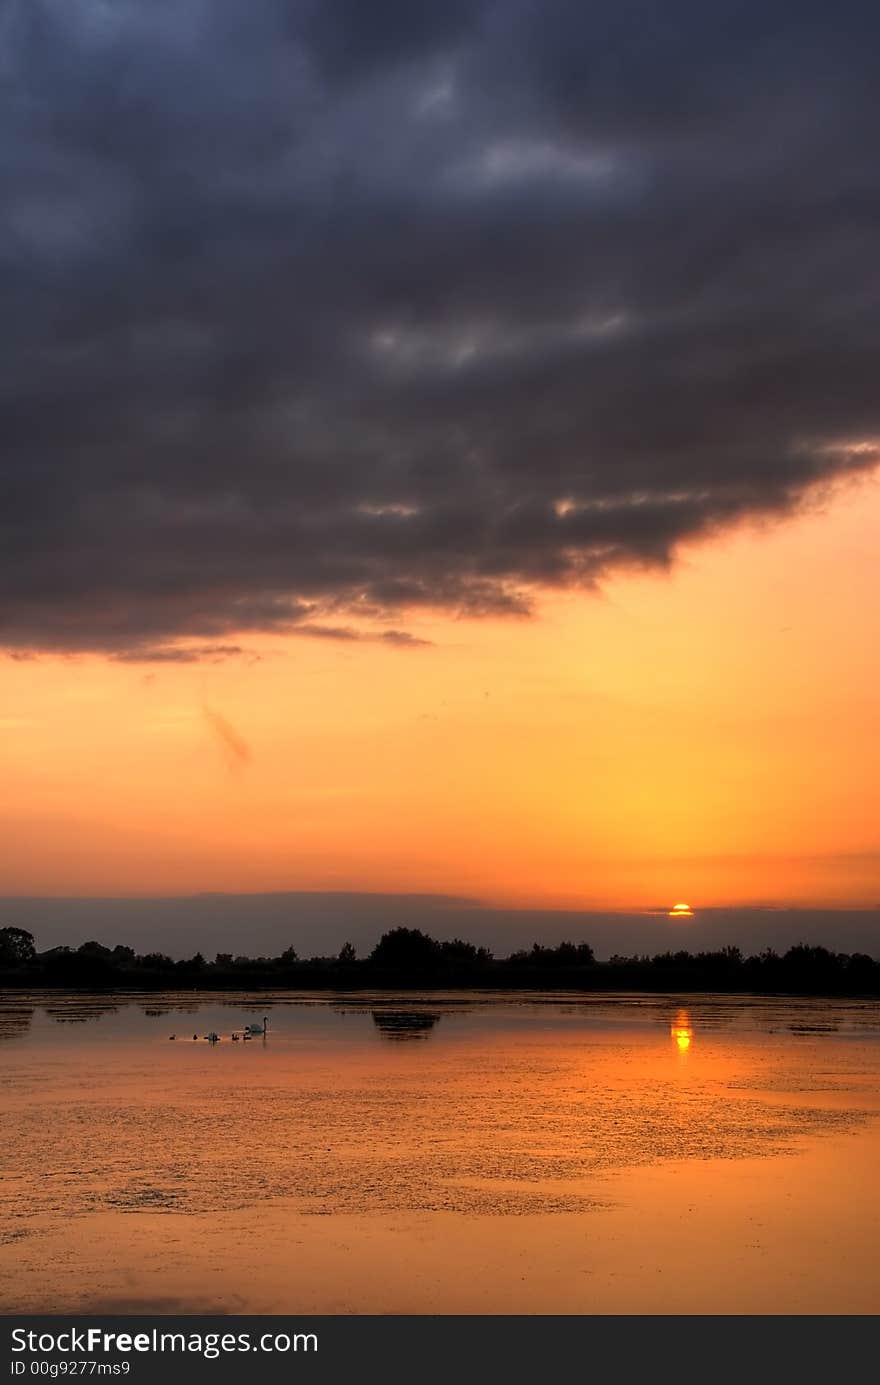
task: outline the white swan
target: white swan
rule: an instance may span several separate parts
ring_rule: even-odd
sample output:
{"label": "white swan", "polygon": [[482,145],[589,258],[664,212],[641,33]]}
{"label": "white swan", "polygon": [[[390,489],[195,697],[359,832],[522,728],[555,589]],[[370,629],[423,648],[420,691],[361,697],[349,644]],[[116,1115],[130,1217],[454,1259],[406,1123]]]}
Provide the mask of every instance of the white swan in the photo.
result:
{"label": "white swan", "polygon": [[245,1025],[244,1032],[245,1037],[253,1037],[266,1034],[268,1029],[268,1018],[263,1015],[262,1025],[254,1024]]}

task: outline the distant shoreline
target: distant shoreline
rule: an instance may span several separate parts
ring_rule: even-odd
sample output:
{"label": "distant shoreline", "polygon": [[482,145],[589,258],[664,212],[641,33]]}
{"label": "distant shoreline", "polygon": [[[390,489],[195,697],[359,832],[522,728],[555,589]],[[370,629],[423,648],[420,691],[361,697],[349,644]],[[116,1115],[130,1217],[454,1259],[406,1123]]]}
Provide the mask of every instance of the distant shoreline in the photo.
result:
{"label": "distant shoreline", "polygon": [[880,996],[880,962],[868,955],[836,953],[822,946],[798,944],[781,955],[770,949],[746,957],[737,946],[695,953],[680,951],[597,960],[589,943],[564,941],[554,946],[537,943],[504,959],[463,940],[439,941],[419,930],[397,927],[383,934],[367,958],[358,958],[353,946],[347,942],[336,957],[300,958],[293,946],[274,958],[217,953],[212,962],[200,954],[178,961],[158,952],[140,955],[125,945],[110,947],[95,941],[38,952],[32,935],[24,929],[0,928],[0,988],[18,991],[60,990],[153,992],[165,990],[242,991],[420,990],[439,989],[516,991],[552,990],[585,992],[775,994],[820,996]]}

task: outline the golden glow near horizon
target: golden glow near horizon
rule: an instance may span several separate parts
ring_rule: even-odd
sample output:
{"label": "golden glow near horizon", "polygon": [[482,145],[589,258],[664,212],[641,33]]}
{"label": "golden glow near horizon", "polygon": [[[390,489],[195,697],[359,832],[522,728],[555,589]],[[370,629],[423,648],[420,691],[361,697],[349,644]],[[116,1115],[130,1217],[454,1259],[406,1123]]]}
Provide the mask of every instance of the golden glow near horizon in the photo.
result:
{"label": "golden glow near horizon", "polygon": [[509,904],[655,910],[657,899],[677,900],[683,882],[702,908],[739,903],[860,905],[880,898],[878,703],[880,488],[867,483],[795,522],[740,531],[689,549],[671,574],[637,573],[614,579],[601,594],[548,595],[534,621],[413,618],[408,627],[435,647],[411,649],[241,635],[250,657],[215,663],[133,666],[95,657],[3,660],[0,750],[2,780],[0,894],[139,894],[302,889],[442,892]]}
{"label": "golden glow near horizon", "polygon": [[692,919],[694,916],[693,912],[687,903],[676,903],[669,912],[669,917],[674,919],[677,918]]}

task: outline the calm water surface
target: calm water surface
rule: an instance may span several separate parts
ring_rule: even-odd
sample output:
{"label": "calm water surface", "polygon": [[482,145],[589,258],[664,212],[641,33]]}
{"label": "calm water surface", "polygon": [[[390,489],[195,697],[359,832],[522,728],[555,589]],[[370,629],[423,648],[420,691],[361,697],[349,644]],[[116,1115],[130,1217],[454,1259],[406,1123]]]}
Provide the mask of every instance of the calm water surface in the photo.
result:
{"label": "calm water surface", "polygon": [[[769,998],[431,994],[148,996],[7,995],[0,1000],[0,1114],[3,1124],[0,1310],[285,1313],[880,1312],[880,1003]],[[267,1036],[233,1043],[230,1033],[266,1014]]]}

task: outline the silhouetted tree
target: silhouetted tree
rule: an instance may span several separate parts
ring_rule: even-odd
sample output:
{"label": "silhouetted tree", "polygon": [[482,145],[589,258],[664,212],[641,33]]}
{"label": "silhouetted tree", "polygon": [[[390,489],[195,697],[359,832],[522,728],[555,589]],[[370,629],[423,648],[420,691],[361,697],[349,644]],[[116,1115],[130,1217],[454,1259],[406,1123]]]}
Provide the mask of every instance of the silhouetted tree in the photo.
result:
{"label": "silhouetted tree", "polygon": [[839,964],[838,956],[822,946],[813,946],[805,944],[799,944],[790,948],[785,954],[782,960],[787,966],[806,969],[820,969],[826,971],[835,969]]}
{"label": "silhouetted tree", "polygon": [[441,942],[439,946],[441,956],[444,961],[466,966],[471,965],[483,966],[493,961],[493,954],[487,947],[478,947],[460,939],[455,939]]}
{"label": "silhouetted tree", "polygon": [[21,966],[33,960],[36,954],[34,939],[33,935],[28,931],[17,927],[5,927],[0,930],[0,965],[7,966]]}
{"label": "silhouetted tree", "polygon": [[353,964],[357,958],[356,950],[354,946],[350,941],[346,941],[341,948],[337,958],[338,962],[345,965]]}
{"label": "silhouetted tree", "polygon": [[521,950],[511,955],[509,961],[518,965],[532,965],[544,968],[553,967],[592,966],[595,960],[592,947],[584,942],[576,945],[565,940],[556,947],[548,946],[535,942],[530,951]]}
{"label": "silhouetted tree", "polygon": [[112,950],[94,940],[90,940],[81,944],[77,951],[80,956],[98,960],[98,959],[105,960],[112,957]]}
{"label": "silhouetted tree", "polygon": [[370,956],[370,961],[377,964],[401,968],[407,967],[420,968],[434,963],[439,955],[439,945],[434,939],[420,930],[397,927],[385,933],[380,939]]}
{"label": "silhouetted tree", "polygon": [[478,950],[474,945],[458,938],[440,942],[440,952],[444,960],[462,963],[475,962],[478,956]]}
{"label": "silhouetted tree", "polygon": [[858,953],[854,953],[848,958],[847,965],[847,971],[853,974],[860,974],[868,976],[872,973],[876,965],[873,958],[866,954]]}
{"label": "silhouetted tree", "polygon": [[172,960],[168,955],[158,952],[152,952],[137,958],[137,966],[146,970],[165,971],[172,971],[174,964]]}

